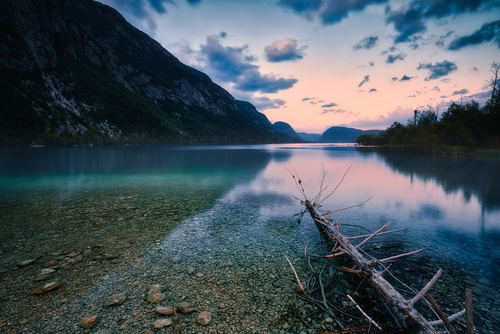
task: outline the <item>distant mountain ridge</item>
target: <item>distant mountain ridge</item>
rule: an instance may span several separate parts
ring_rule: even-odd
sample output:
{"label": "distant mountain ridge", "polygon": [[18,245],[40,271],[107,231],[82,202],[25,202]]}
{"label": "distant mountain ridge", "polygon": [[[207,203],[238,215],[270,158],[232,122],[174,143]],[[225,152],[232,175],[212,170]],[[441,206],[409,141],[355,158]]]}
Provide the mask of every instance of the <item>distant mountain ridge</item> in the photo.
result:
{"label": "distant mountain ridge", "polygon": [[273,125],[272,125],[275,130],[288,136],[296,139],[300,141],[304,141],[303,138],[298,135],[295,131],[288,123],[280,121],[273,123]]}
{"label": "distant mountain ridge", "polygon": [[321,138],[321,134],[312,133],[298,132],[297,135],[298,135],[303,139],[310,142],[316,142]]}
{"label": "distant mountain ridge", "polygon": [[355,143],[358,137],[363,134],[369,134],[376,135],[380,132],[383,132],[383,130],[363,130],[352,128],[337,126],[333,126],[328,129],[323,133],[318,142],[323,143]]}
{"label": "distant mountain ridge", "polygon": [[240,112],[237,101],[225,90],[216,84],[205,74],[183,64],[154,40],[128,23],[116,10],[93,0],[32,0],[12,1],[0,0],[0,98],[3,102],[0,108],[0,145],[18,145],[41,144],[55,145],[188,143],[261,143],[285,141],[284,137],[275,134],[262,116],[258,122],[251,121]]}
{"label": "distant mountain ridge", "polygon": [[264,114],[258,111],[255,106],[248,102],[244,101],[236,100],[237,105],[240,112],[249,120],[273,134],[284,142],[295,142],[299,139],[293,136],[287,133],[276,130],[273,125]]}

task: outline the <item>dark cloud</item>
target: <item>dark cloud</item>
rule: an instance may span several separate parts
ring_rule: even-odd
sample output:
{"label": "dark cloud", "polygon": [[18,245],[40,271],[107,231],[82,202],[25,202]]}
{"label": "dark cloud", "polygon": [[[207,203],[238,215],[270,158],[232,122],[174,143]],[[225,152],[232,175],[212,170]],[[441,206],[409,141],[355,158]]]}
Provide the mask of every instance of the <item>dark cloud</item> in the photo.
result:
{"label": "dark cloud", "polygon": [[366,83],[366,82],[370,81],[370,75],[366,75],[363,80],[359,83],[358,87],[360,87]]}
{"label": "dark cloud", "polygon": [[368,5],[381,4],[388,2],[388,0],[361,0],[347,1],[325,0],[279,0],[277,5],[290,9],[295,13],[309,20],[313,20],[316,17],[320,19],[323,25],[329,25],[337,23],[346,18],[350,12],[359,12],[364,10]]}
{"label": "dark cloud", "polygon": [[284,100],[280,99],[272,99],[266,96],[259,96],[257,97],[253,97],[251,100],[252,104],[258,109],[256,110],[274,109],[278,109],[284,106],[285,106],[286,102]]}
{"label": "dark cloud", "polygon": [[394,77],[390,80],[393,81],[397,81],[400,80],[396,77]]}
{"label": "dark cloud", "polygon": [[207,36],[207,41],[205,45],[201,45],[200,58],[204,63],[200,69],[214,78],[223,82],[231,82],[235,84],[235,88],[242,91],[260,92],[267,93],[275,93],[280,90],[291,88],[298,80],[293,78],[287,79],[279,77],[274,74],[260,74],[259,67],[251,63],[256,59],[252,55],[248,54],[248,46],[238,47],[227,47],[221,44],[220,36],[216,35]]}
{"label": "dark cloud", "polygon": [[491,6],[499,6],[498,0],[431,0],[427,1],[417,0],[413,0],[408,4],[402,6],[395,10],[389,10],[386,19],[386,23],[393,23],[395,28],[399,34],[394,41],[397,43],[409,41],[410,36],[427,31],[426,21],[430,19],[442,18],[462,13],[478,11]]}
{"label": "dark cloud", "polygon": [[249,71],[240,79],[236,83],[235,88],[239,90],[246,91],[269,93],[275,93],[279,91],[291,88],[298,80],[294,78],[287,79],[278,77],[274,74],[262,74],[257,71]]}
{"label": "dark cloud", "polygon": [[378,90],[374,88],[373,88],[369,90],[370,94],[371,92],[375,92]]}
{"label": "dark cloud", "polygon": [[320,107],[325,108],[329,108],[337,106],[339,106],[335,103],[331,103],[323,105]]}
{"label": "dark cloud", "polygon": [[374,47],[375,46],[378,39],[378,37],[376,36],[368,36],[363,39],[358,43],[353,46],[354,51],[355,50],[364,49],[370,49]]}
{"label": "dark cloud", "polygon": [[372,61],[370,62],[369,63],[370,66],[374,66],[376,64]]}
{"label": "dark cloud", "polygon": [[390,64],[396,62],[398,60],[404,60],[406,56],[406,54],[402,53],[398,53],[400,54],[388,55],[388,56],[385,62]]}
{"label": "dark cloud", "polygon": [[437,86],[436,86],[431,90],[437,91],[441,91],[439,87]]}
{"label": "dark cloud", "polygon": [[475,66],[470,70],[472,71],[479,72],[479,69]]}
{"label": "dark cloud", "polygon": [[305,102],[310,100],[314,100],[318,98],[314,97],[310,98],[312,97],[305,97],[307,98],[303,98],[302,101]]}
{"label": "dark cloud", "polygon": [[463,89],[455,91],[451,94],[454,95],[463,95],[468,93],[470,92],[466,89]]}
{"label": "dark cloud", "polygon": [[265,47],[265,52],[267,60],[270,62],[295,61],[303,58],[303,50],[308,46],[304,46],[300,48],[297,47],[297,40],[289,38],[286,38],[282,40],[276,40],[270,45]]}
{"label": "dark cloud", "polygon": [[470,46],[493,41],[496,43],[498,48],[500,48],[500,20],[495,21],[483,24],[480,28],[470,35],[460,37],[452,41],[448,47],[449,50],[458,50],[464,47]]}
{"label": "dark cloud", "polygon": [[[147,9],[150,7],[151,8],[158,13],[162,14],[167,12],[167,8],[166,5],[176,5],[180,0],[108,0],[103,2],[112,4],[114,8],[122,8],[130,14],[138,18],[143,18],[147,17],[148,13]],[[188,3],[193,6],[197,5],[203,0],[184,0]]]}
{"label": "dark cloud", "polygon": [[445,60],[444,61],[435,63],[436,64],[428,63],[420,63],[417,70],[428,70],[431,74],[425,79],[426,81],[440,78],[446,76],[450,73],[456,71],[458,68],[455,63]]}
{"label": "dark cloud", "polygon": [[414,77],[410,77],[406,75],[405,75],[400,79],[398,80],[401,82],[405,81],[409,81]]}

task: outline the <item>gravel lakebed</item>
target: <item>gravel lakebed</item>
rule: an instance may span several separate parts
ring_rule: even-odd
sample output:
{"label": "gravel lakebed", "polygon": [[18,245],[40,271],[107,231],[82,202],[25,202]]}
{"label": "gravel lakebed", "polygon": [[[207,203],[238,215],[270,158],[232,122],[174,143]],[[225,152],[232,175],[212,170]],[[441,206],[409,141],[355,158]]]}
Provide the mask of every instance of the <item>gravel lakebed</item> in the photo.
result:
{"label": "gravel lakebed", "polygon": [[[291,198],[257,198],[235,199],[220,199],[227,189],[216,186],[186,188],[183,184],[174,184],[154,190],[149,187],[124,187],[63,194],[59,192],[42,191],[2,200],[1,216],[4,232],[1,241],[0,298],[0,332],[7,333],[280,333],[290,326],[286,315],[294,301],[295,278],[285,259],[285,253],[294,263],[298,272],[307,272],[303,257],[304,238],[318,234],[313,228],[297,227],[290,212],[283,218],[263,219],[262,211],[282,214],[275,208],[284,203],[290,204]],[[310,326],[296,326],[298,332],[310,333],[326,330],[329,324],[321,312],[300,302],[303,307],[303,316],[310,319]]]}
{"label": "gravel lakebed", "polygon": [[[114,188],[82,189],[76,192],[42,190],[1,198],[0,215],[2,227],[0,255],[0,333],[287,333],[325,333],[339,331],[332,318],[312,304],[306,303],[295,296],[296,279],[284,255],[290,259],[300,278],[306,280],[310,270],[304,258],[304,247],[318,242],[320,238],[314,223],[305,221],[300,226],[292,216],[300,210],[292,196],[261,194],[257,196],[242,185],[235,187],[218,183],[195,184],[187,187],[185,183],[170,180],[167,185],[126,185]],[[462,269],[454,269],[451,253],[449,263],[428,265],[425,253],[394,272],[417,289],[423,287],[440,266],[445,272],[433,291],[447,312],[456,312],[464,300],[464,287],[472,288],[474,295],[478,333],[494,333],[498,327],[498,285],[485,272],[474,275]],[[348,312],[355,314],[359,326],[359,316],[351,305],[343,305]],[[299,318],[290,316],[299,311]],[[330,269],[332,277],[339,274]]]}

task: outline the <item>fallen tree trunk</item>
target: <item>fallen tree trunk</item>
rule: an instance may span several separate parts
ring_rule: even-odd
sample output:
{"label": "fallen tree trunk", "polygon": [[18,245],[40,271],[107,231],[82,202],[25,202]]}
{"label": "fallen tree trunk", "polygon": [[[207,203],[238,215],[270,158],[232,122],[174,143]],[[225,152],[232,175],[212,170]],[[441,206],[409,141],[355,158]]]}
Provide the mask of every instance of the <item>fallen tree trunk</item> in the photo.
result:
{"label": "fallen tree trunk", "polygon": [[[420,313],[415,309],[414,305],[427,294],[442,273],[442,268],[437,272],[424,288],[411,299],[405,299],[383,276],[389,269],[383,264],[399,258],[417,253],[421,250],[393,256],[383,259],[368,258],[364,255],[361,247],[376,236],[400,231],[401,229],[392,231],[382,232],[391,223],[388,223],[374,233],[363,236],[346,237],[340,231],[341,223],[331,221],[330,214],[335,211],[320,212],[319,208],[324,200],[321,200],[322,194],[326,188],[321,184],[319,193],[312,200],[308,199],[302,186],[301,180],[292,173],[298,187],[304,199],[298,199],[306,209],[303,213],[308,212],[331,249],[331,254],[325,257],[333,257],[344,256],[354,264],[354,268],[342,267],[345,271],[361,275],[366,278],[377,292],[387,303],[395,315],[403,325],[407,333],[430,334],[438,333],[433,326],[448,322],[445,318],[443,322],[430,322]],[[464,314],[465,310],[448,317],[449,321]],[[365,238],[355,245],[350,240],[359,239]],[[344,176],[339,184],[325,199],[331,195],[338,187],[344,178]],[[362,311],[365,316],[371,319]]]}
{"label": "fallen tree trunk", "polygon": [[[340,233],[340,227],[338,223],[332,223],[311,203],[307,200],[302,202],[322,233],[323,237],[327,240],[334,240],[337,246],[333,250],[332,256],[346,255],[355,263],[356,269],[351,269],[350,271],[360,274],[368,278],[374,287],[388,303],[391,307],[394,313],[407,329],[415,333],[437,333],[429,323],[412,305],[419,300],[417,299],[407,300],[383,277],[381,272],[374,268],[375,261],[366,259],[360,252],[357,246],[350,243],[349,239]],[[369,235],[370,239],[377,234]]]}

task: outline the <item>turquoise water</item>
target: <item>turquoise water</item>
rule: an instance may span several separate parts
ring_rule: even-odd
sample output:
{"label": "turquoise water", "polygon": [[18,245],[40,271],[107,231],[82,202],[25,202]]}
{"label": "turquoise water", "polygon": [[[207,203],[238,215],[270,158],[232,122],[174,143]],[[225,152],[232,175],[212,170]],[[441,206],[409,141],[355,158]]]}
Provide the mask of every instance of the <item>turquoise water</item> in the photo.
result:
{"label": "turquoise water", "polygon": [[[118,195],[125,190],[128,196],[134,196],[134,190],[146,203],[148,196],[160,198],[166,188],[188,190],[193,193],[211,190],[209,209],[197,213],[156,242],[156,247],[168,248],[169,257],[180,253],[193,252],[189,257],[193,262],[204,254],[196,247],[211,250],[219,262],[234,261],[234,253],[255,248],[260,255],[272,253],[278,247],[284,247],[298,258],[308,240],[317,240],[317,231],[309,219],[297,226],[294,215],[302,209],[292,195],[301,196],[291,175],[291,170],[299,176],[308,197],[316,196],[323,178],[328,188],[325,194],[339,186],[323,204],[325,210],[341,209],[367,202],[361,206],[335,212],[331,217],[344,222],[346,234],[364,233],[378,229],[387,222],[392,222],[390,229],[405,228],[402,232],[384,237],[385,246],[378,249],[376,254],[383,256],[397,252],[425,249],[393,268],[396,274],[421,288],[440,266],[445,271],[434,295],[444,295],[442,302],[452,311],[458,311],[465,301],[464,288],[473,288],[479,332],[490,333],[500,326],[500,183],[500,159],[476,157],[438,157],[382,154],[359,150],[352,146],[309,144],[283,145],[90,148],[58,148],[2,149],[0,157],[0,208],[12,208],[20,201],[28,208],[25,199],[50,198],[67,204],[94,193]],[[12,228],[6,216],[1,216],[3,229]],[[260,258],[248,258],[248,266],[254,266]],[[3,255],[9,257],[8,248],[3,248]]]}

